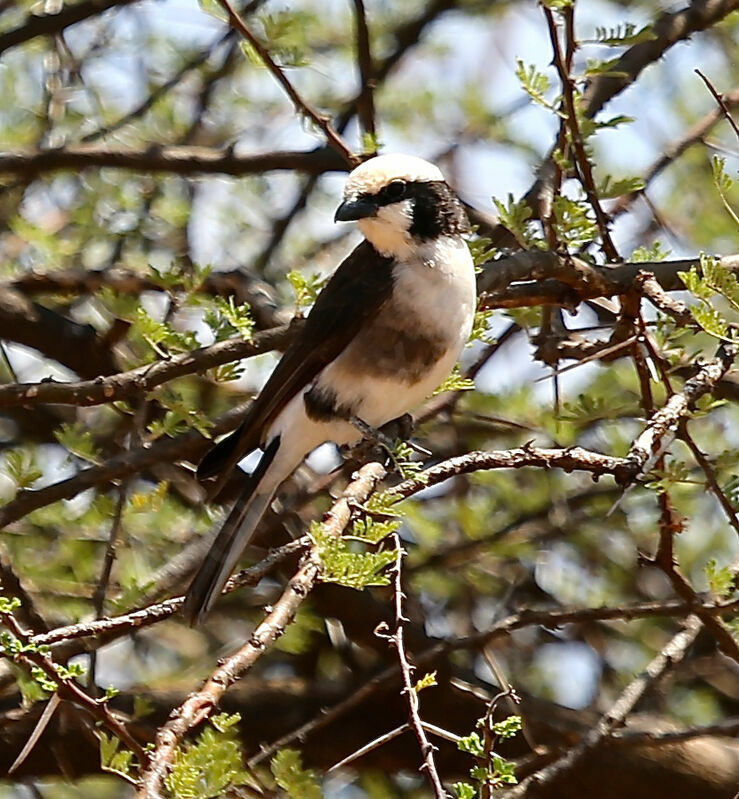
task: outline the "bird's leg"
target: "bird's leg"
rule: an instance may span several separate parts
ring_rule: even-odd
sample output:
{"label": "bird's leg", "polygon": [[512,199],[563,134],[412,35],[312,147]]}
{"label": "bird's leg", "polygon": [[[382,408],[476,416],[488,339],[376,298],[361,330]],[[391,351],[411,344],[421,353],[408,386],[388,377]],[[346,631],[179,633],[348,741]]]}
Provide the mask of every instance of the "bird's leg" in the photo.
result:
{"label": "bird's leg", "polygon": [[427,458],[432,453],[409,439],[413,431],[413,417],[409,414],[405,414],[386,423],[379,429],[373,427],[356,415],[345,417],[362,435],[365,441],[384,450],[396,470],[403,473],[395,453],[397,441],[405,442],[409,448]]}
{"label": "bird's leg", "polygon": [[394,448],[394,443],[385,433],[378,429],[371,426],[359,417],[355,415],[350,415],[348,420],[362,435],[366,439],[376,445],[383,447],[392,457],[392,452]]}

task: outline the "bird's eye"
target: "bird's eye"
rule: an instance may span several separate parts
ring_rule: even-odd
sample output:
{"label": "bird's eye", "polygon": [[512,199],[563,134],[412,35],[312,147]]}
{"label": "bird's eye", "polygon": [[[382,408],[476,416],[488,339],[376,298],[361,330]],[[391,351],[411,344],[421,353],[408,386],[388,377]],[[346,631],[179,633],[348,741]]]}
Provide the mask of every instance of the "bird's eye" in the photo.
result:
{"label": "bird's eye", "polygon": [[394,180],[386,187],[386,195],[393,200],[399,200],[405,194],[406,188],[406,183],[402,180]]}

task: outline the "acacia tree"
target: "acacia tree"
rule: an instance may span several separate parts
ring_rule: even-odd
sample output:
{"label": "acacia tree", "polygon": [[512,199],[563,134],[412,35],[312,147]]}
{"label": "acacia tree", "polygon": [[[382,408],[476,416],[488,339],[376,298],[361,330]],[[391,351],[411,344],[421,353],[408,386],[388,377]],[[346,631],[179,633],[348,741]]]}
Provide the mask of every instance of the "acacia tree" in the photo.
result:
{"label": "acacia tree", "polygon": [[[42,9],[24,2],[0,6],[3,134],[0,246],[1,589],[0,795],[58,797],[335,796],[408,797],[733,797],[739,780],[735,553],[738,512],[736,322],[739,300],[735,174],[737,139],[737,0],[703,0],[665,11],[651,3],[422,1],[402,3],[202,3],[85,0],[69,6],[46,0]],[[472,340],[455,375],[415,413],[412,446],[400,438],[393,454],[364,443],[340,462],[325,448],[285,484],[239,571],[203,629],[190,630],[178,616],[181,595],[220,517],[194,479],[192,466],[218,436],[231,430],[354,234],[328,226],[344,172],[378,150],[410,150],[439,163],[467,205],[476,230],[469,243],[479,269],[479,310]],[[242,481],[234,474],[224,498],[235,498]]]}

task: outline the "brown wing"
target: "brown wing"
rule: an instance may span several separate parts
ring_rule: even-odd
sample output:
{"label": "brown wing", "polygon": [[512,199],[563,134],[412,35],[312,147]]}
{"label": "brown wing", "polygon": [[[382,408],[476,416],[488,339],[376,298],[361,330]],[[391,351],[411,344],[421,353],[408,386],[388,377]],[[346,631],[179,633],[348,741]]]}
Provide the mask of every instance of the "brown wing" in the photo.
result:
{"label": "brown wing", "polygon": [[319,295],[300,334],[294,338],[262,390],[249,408],[241,425],[231,434],[213,447],[200,462],[197,475],[202,480],[226,474],[247,454],[261,445],[264,431],[291,398],[312,382],[319,373],[342,352],[362,327],[373,319],[390,296],[393,286],[393,259],[380,256],[365,240],[343,261]]}

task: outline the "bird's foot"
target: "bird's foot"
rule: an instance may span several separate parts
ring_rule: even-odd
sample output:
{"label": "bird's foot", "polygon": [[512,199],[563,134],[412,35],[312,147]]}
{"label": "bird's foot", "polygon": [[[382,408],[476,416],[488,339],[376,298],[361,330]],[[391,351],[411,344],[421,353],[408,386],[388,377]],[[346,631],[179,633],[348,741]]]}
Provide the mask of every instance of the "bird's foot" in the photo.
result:
{"label": "bird's foot", "polygon": [[392,454],[395,444],[393,440],[382,430],[373,427],[357,416],[354,415],[349,418],[350,423],[362,434],[363,438],[375,445],[387,450],[388,454]]}
{"label": "bird's foot", "polygon": [[413,417],[409,414],[405,414],[388,422],[378,429],[373,427],[357,416],[352,416],[347,420],[362,434],[364,441],[357,446],[362,449],[368,445],[379,448],[387,455],[386,463],[391,463],[394,469],[402,474],[403,470],[402,465],[398,460],[397,453],[399,443],[403,442],[413,451],[427,457],[431,455],[430,451],[411,441],[410,437],[413,432]]}

